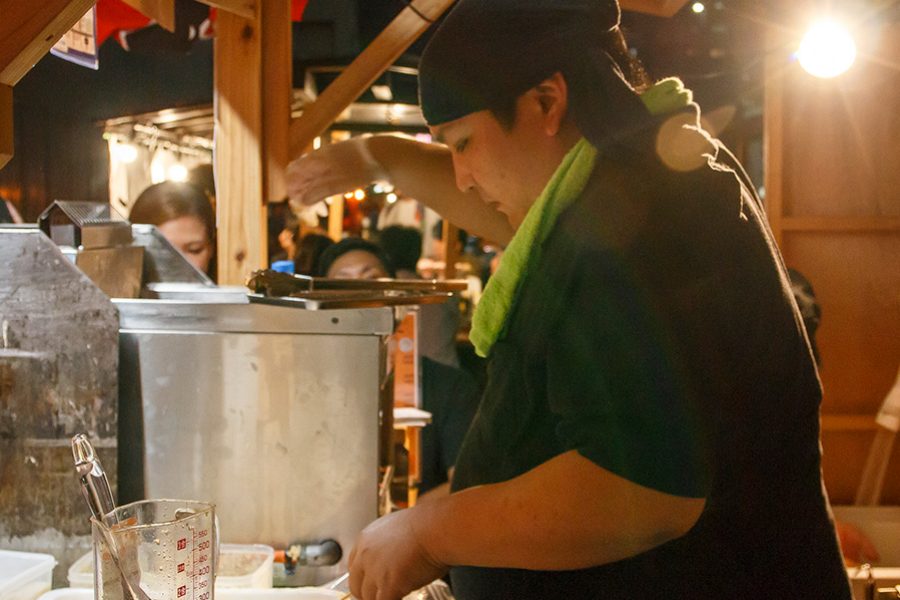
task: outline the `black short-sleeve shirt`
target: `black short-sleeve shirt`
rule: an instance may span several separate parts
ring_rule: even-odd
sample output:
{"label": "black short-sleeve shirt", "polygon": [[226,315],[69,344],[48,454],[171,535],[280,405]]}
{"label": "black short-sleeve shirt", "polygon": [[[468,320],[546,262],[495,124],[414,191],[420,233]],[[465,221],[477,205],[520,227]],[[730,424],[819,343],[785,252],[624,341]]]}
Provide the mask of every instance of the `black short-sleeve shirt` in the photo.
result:
{"label": "black short-sleeve shirt", "polygon": [[559,219],[524,281],[504,337],[490,351],[487,388],[457,463],[454,490],[509,480],[568,450],[575,450],[600,466],[641,485],[675,495],[707,498],[706,508],[695,527],[683,537],[624,561],[575,571],[537,571],[464,567],[451,569],[455,593],[462,600],[489,598],[849,598],[849,590],[821,482],[818,413],[821,394],[818,378],[782,266],[757,200],[731,169],[740,167],[725,160],[687,174],[672,174],[653,158],[627,148],[600,157],[586,192]]}

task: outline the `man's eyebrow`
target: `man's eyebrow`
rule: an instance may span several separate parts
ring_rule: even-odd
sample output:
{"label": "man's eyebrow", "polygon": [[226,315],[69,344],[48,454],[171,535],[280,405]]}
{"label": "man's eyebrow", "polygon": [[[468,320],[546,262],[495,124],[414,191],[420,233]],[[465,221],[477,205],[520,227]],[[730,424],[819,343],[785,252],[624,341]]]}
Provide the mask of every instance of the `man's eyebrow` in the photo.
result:
{"label": "man's eyebrow", "polygon": [[445,130],[441,129],[435,133],[434,140],[439,143],[446,145],[446,141],[444,135],[444,131]]}

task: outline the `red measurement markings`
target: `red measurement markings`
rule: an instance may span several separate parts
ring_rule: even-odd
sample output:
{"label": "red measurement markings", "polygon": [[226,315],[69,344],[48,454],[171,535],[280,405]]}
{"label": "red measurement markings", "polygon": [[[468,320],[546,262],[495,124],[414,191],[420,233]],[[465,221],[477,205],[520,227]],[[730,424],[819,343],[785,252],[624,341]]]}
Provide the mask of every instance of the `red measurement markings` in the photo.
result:
{"label": "red measurement markings", "polygon": [[177,590],[177,595],[179,598],[185,596],[187,591],[186,586],[180,586]]}
{"label": "red measurement markings", "polygon": [[177,572],[180,573],[184,572],[185,568],[185,564],[183,563],[179,563],[177,566]]}
{"label": "red measurement markings", "polygon": [[184,550],[186,547],[186,538],[182,538],[178,540],[177,545],[177,549],[180,550]]}

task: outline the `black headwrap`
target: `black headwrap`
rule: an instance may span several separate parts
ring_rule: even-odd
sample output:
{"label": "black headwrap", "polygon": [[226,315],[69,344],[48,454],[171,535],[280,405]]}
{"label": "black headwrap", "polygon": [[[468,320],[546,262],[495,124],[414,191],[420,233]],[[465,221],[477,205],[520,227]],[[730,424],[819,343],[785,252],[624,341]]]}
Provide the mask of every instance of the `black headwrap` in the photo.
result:
{"label": "black headwrap", "polygon": [[620,9],[617,0],[460,0],[433,36],[423,54],[419,70],[420,103],[429,125],[438,125],[484,109],[501,109],[513,99],[557,72],[561,72],[568,82],[570,112],[581,132],[598,148],[648,118],[647,110],[607,51],[619,34]]}

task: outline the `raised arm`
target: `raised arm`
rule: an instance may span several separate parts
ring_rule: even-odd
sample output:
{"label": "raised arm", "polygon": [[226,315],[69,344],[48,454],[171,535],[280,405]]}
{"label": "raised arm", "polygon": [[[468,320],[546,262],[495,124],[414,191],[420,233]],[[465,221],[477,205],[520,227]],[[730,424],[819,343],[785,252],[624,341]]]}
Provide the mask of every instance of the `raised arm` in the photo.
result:
{"label": "raised arm", "polygon": [[486,205],[475,191],[463,193],[456,186],[450,153],[445,147],[398,136],[381,135],[370,137],[358,137],[342,142],[325,146],[292,162],[288,168],[288,189],[291,202],[302,205],[311,205],[327,197],[339,194],[380,181],[392,184],[405,194],[424,203],[453,224],[473,234],[504,246],[512,236],[513,230],[505,216]]}

